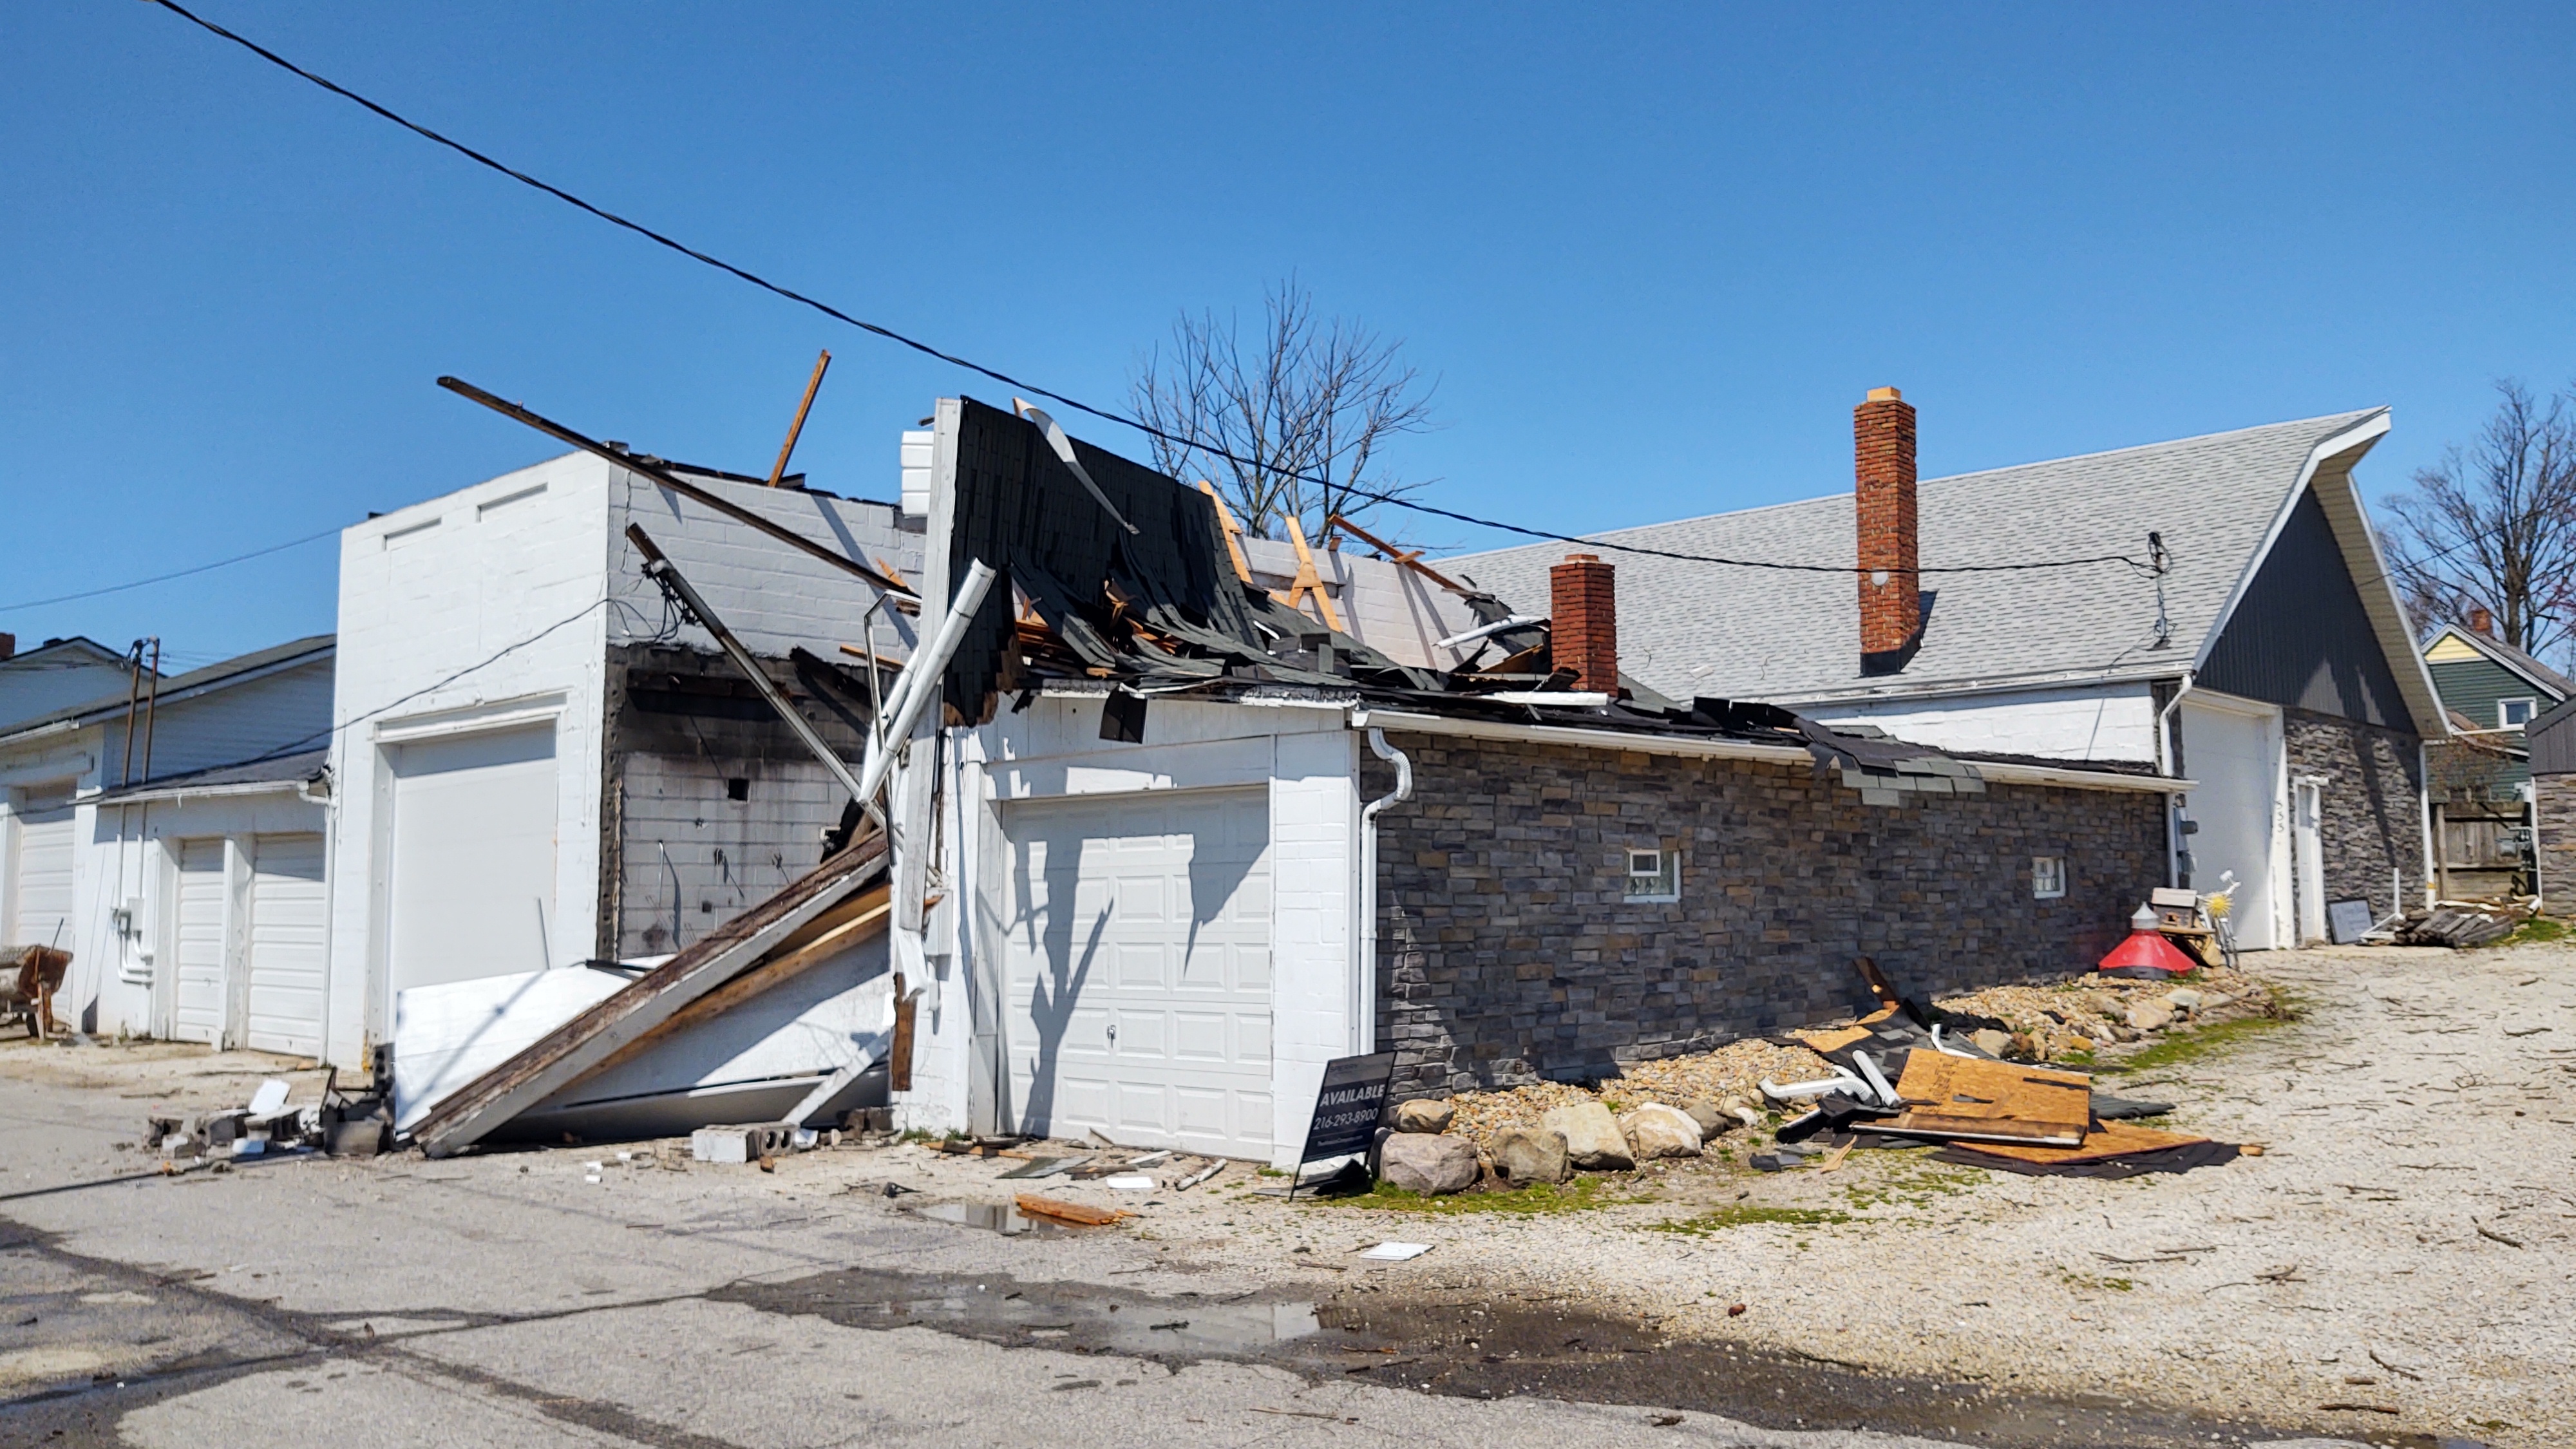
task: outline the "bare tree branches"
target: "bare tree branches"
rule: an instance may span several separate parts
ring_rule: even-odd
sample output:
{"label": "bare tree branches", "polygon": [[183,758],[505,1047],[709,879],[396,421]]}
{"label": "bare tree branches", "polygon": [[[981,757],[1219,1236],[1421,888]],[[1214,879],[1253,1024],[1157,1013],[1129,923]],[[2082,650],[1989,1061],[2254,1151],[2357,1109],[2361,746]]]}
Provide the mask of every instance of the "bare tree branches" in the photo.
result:
{"label": "bare tree branches", "polygon": [[1251,532],[1277,537],[1293,515],[1316,537],[1334,512],[1361,518],[1367,505],[1353,490],[1393,495],[1416,488],[1386,473],[1381,452],[1395,437],[1432,427],[1429,405],[1436,386],[1400,359],[1401,345],[1340,317],[1318,322],[1310,295],[1293,275],[1266,293],[1262,327],[1247,339],[1233,315],[1221,320],[1211,311],[1177,317],[1170,340],[1142,358],[1130,390],[1135,414],[1164,433],[1221,449],[1153,440],[1156,466],[1184,482],[1204,475],[1216,482]]}
{"label": "bare tree branches", "polygon": [[2383,500],[2396,525],[2388,531],[2390,566],[2419,632],[2441,622],[2463,619],[2473,607],[2491,611],[2503,641],[2536,657],[2576,640],[2576,391],[2540,400],[2518,381],[2498,382],[2498,409],[2470,447],[2450,447],[2439,464],[2417,471],[2412,492]]}

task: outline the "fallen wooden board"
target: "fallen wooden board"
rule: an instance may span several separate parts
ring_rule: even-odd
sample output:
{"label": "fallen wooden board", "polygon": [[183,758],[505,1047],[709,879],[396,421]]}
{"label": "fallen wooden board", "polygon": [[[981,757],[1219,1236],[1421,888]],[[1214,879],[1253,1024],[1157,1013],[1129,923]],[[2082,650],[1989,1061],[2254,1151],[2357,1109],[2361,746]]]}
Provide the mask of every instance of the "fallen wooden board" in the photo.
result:
{"label": "fallen wooden board", "polygon": [[443,1157],[470,1145],[600,1065],[627,1046],[797,938],[799,932],[853,894],[882,880],[889,856],[882,838],[844,851],[475,1080],[458,1088],[428,1113],[414,1130],[414,1138],[429,1156]]}
{"label": "fallen wooden board", "polygon": [[1032,1193],[1023,1193],[1016,1196],[1016,1205],[1023,1214],[1044,1217],[1086,1226],[1112,1225],[1127,1215],[1121,1211],[1076,1203]]}
{"label": "fallen wooden board", "polygon": [[1920,1049],[1909,1052],[1896,1089],[1907,1111],[1870,1129],[1901,1136],[2072,1148],[2084,1142],[2090,1123],[2090,1074],[2047,1070],[2017,1063],[1956,1056]]}
{"label": "fallen wooden board", "polygon": [[2132,1126],[2127,1123],[2115,1121],[2103,1123],[2085,1134],[2079,1147],[2047,1147],[2004,1145],[1978,1145],[1976,1152],[2038,1164],[2068,1164],[2103,1160],[2209,1141],[2203,1137]]}

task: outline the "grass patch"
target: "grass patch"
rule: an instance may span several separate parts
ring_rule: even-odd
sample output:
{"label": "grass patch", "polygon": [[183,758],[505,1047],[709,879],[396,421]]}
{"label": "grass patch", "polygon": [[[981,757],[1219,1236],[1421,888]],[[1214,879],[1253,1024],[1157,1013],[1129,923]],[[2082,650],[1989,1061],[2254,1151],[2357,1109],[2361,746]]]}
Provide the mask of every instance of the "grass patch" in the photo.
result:
{"label": "grass patch", "polygon": [[1566,1185],[1532,1184],[1518,1189],[1426,1196],[1378,1182],[1368,1192],[1312,1199],[1321,1204],[1342,1207],[1357,1207],[1445,1216],[1480,1214],[1533,1215],[1589,1210],[1644,1201],[1648,1199],[1608,1193],[1606,1179],[1586,1176]]}
{"label": "grass patch", "polygon": [[2135,1280],[2117,1277],[2096,1277],[2061,1269],[2060,1276],[2071,1286],[2079,1288],[2125,1292],[2133,1291],[2137,1285]]}
{"label": "grass patch", "polygon": [[1837,1225],[1853,1221],[1851,1214],[1832,1209],[1773,1207],[1734,1203],[1695,1217],[1649,1225],[1653,1231],[1700,1237],[1747,1225],[1772,1224],[1806,1227]]}
{"label": "grass patch", "polygon": [[2094,1068],[2097,1075],[2144,1072],[2189,1063],[2224,1052],[2256,1036],[2295,1022],[2300,1016],[2289,998],[2275,989],[2275,1009],[2269,1014],[2239,1018],[2169,1034],[2139,1052]]}
{"label": "grass patch", "polygon": [[2496,944],[2506,946],[2560,941],[2569,934],[2570,928],[2566,923],[2542,917],[2536,917],[2527,921],[2512,933]]}

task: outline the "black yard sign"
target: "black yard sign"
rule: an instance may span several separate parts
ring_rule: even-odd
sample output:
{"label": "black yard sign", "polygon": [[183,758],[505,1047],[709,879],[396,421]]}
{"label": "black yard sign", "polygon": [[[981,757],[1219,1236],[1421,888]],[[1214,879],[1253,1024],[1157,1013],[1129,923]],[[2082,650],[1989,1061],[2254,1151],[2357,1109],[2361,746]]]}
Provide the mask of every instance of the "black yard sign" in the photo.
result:
{"label": "black yard sign", "polygon": [[1391,1087],[1396,1054],[1385,1052],[1333,1060],[1327,1064],[1301,1154],[1291,1175],[1290,1194],[1293,1198],[1297,1175],[1308,1163],[1327,1158],[1365,1154],[1373,1145]]}

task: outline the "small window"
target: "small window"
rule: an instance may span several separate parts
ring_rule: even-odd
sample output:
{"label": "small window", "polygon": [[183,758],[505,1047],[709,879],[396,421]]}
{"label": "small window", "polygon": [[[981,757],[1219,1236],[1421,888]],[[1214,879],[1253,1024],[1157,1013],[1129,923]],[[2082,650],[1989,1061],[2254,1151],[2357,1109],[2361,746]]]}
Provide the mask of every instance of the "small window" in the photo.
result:
{"label": "small window", "polygon": [[2531,698],[2508,698],[2499,700],[2498,705],[2500,726],[2504,728],[2519,728],[2527,726],[2536,713],[2536,701]]}
{"label": "small window", "polygon": [[1632,902],[1669,902],[1679,900],[1679,851],[1664,849],[1629,849],[1627,853],[1627,884],[1625,899]]}
{"label": "small window", "polygon": [[2064,857],[2055,856],[2033,856],[2032,861],[2032,889],[2034,898],[2043,899],[2062,898],[2066,893],[2066,870]]}
{"label": "small window", "polygon": [[736,801],[747,801],[749,792],[750,781],[743,777],[733,777],[726,780],[726,793],[729,800]]}

